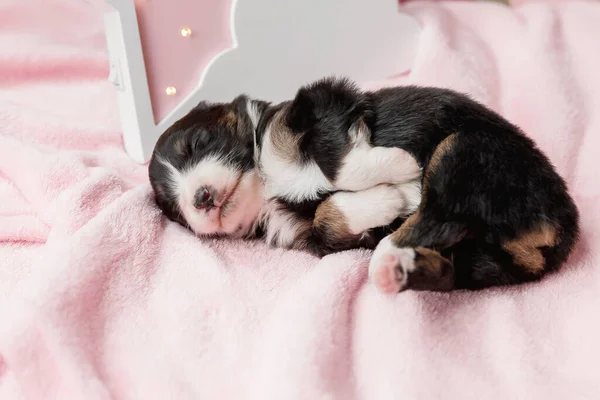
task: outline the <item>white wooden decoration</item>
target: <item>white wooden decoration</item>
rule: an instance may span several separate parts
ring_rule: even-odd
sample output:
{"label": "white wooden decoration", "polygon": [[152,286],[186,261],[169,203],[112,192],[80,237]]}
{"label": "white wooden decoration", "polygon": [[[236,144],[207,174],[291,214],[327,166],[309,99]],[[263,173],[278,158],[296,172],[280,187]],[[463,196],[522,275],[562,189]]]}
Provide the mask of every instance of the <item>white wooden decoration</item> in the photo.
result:
{"label": "white wooden decoration", "polygon": [[[410,69],[419,33],[419,26],[413,18],[398,11],[398,4],[392,0],[232,0],[229,24],[234,45],[214,57],[198,75],[197,86],[165,117],[156,124],[153,113],[134,0],[105,0],[113,9],[105,13],[105,26],[111,66],[110,79],[117,89],[126,151],[136,162],[144,163],[148,161],[157,139],[170,125],[183,116],[201,100],[218,101],[229,101],[243,92],[253,97],[275,102],[291,98],[300,85],[328,75],[345,75],[358,82],[378,81],[403,73]],[[172,2],[174,8],[179,2]]]}

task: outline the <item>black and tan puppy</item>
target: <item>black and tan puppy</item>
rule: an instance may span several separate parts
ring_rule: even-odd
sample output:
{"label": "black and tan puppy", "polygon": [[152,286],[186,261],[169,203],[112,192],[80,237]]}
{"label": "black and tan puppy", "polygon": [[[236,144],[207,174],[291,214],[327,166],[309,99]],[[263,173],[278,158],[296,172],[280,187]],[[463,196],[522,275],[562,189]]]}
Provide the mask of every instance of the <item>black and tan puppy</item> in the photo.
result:
{"label": "black and tan puppy", "polygon": [[[360,246],[373,248],[384,235],[391,232],[389,224],[399,225],[403,218],[415,211],[420,201],[420,184],[421,170],[415,159],[406,150],[371,146],[356,125],[348,128],[343,136],[329,136],[334,141],[309,144],[321,148],[318,152],[302,148],[297,135],[291,135],[282,117],[290,108],[290,101],[274,106],[241,96],[229,104],[200,104],[163,134],[156,144],[149,168],[150,179],[159,206],[167,217],[187,227],[199,236],[262,237],[273,246],[312,251],[319,256]],[[340,218],[341,211],[355,218]],[[311,152],[320,159],[313,159]]]}
{"label": "black and tan puppy", "polygon": [[[285,247],[305,248],[320,254],[357,246],[376,247],[370,265],[370,275],[379,288],[390,293],[405,289],[426,290],[475,289],[535,280],[564,263],[578,237],[578,213],[564,183],[545,156],[515,126],[487,108],[456,92],[436,88],[402,87],[363,93],[345,79],[325,79],[301,89],[295,99],[275,106],[241,97],[230,104],[201,105],[161,138],[150,166],[150,179],[157,194],[157,202],[169,217],[191,227],[197,234],[224,233],[244,236],[263,229],[269,242]],[[386,228],[409,216],[398,229],[379,242]],[[205,218],[214,218],[210,229],[206,229]]]}

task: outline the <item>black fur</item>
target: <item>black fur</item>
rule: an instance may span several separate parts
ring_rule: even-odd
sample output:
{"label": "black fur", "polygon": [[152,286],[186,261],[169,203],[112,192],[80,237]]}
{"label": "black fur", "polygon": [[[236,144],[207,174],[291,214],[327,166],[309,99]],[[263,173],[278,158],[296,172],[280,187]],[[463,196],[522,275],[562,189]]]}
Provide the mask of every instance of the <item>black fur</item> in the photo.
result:
{"label": "black fur", "polygon": [[[550,162],[518,128],[494,112],[464,95],[445,89],[408,86],[363,93],[346,79],[324,79],[300,89],[294,100],[273,106],[264,102],[256,102],[261,117],[255,131],[247,111],[248,97],[242,96],[227,104],[200,104],[172,127],[158,141],[149,170],[158,205],[170,219],[186,225],[169,194],[165,191],[167,175],[157,156],[163,157],[178,170],[211,155],[233,154],[233,163],[241,172],[255,167],[254,136],[259,147],[266,129],[276,113],[286,112],[284,120],[290,133],[298,136],[302,162],[315,161],[327,178],[333,182],[350,147],[349,129],[359,121],[370,130],[369,140],[373,146],[402,148],[412,154],[424,171],[422,182],[423,196],[414,222],[399,218],[388,226],[371,229],[363,235],[346,237],[332,236],[325,225],[311,225],[317,206],[332,193],[324,193],[315,201],[297,202],[276,198],[270,200],[311,228],[302,233],[292,247],[306,249],[319,256],[356,247],[374,248],[383,237],[400,228],[393,236],[395,245],[400,247],[427,248],[437,251],[444,257],[442,276],[421,271],[407,279],[414,289],[430,290],[473,289],[537,280],[547,272],[555,270],[566,260],[577,240],[579,232],[579,215],[563,181]],[[556,230],[557,242],[541,249],[544,259],[543,271],[532,272],[517,263],[514,257],[502,247],[508,242],[519,239],[524,233],[536,228],[544,223]],[[450,135],[454,138],[445,153],[433,162],[432,157]],[[235,114],[235,123],[227,123],[227,113]],[[256,234],[260,234],[263,227],[258,224]]]}
{"label": "black fur", "polygon": [[[419,210],[419,222],[396,245],[400,247],[427,247],[441,251],[455,260],[456,276],[455,288],[475,289],[539,279],[544,273],[555,270],[566,260],[578,238],[579,214],[563,180],[557,173],[548,159],[520,129],[493,111],[462,94],[446,89],[409,86],[362,93],[346,80],[324,79],[301,89],[289,112],[290,129],[307,132],[302,138],[302,147],[330,178],[334,178],[345,148],[348,128],[360,119],[370,128],[372,146],[399,147],[412,154],[426,173],[423,180],[424,195]],[[542,223],[556,229],[557,238],[556,245],[541,249],[545,259],[543,272],[531,272],[518,265],[502,245],[517,239],[526,232],[539,228]],[[436,149],[450,135],[455,135],[451,148],[439,161],[439,166],[427,170]]]}

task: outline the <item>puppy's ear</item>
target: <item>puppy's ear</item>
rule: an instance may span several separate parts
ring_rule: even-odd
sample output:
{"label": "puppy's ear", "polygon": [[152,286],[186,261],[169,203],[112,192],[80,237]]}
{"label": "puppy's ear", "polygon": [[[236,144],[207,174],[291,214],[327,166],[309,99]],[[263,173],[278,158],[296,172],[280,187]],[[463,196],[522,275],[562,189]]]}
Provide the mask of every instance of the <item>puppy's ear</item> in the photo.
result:
{"label": "puppy's ear", "polygon": [[304,132],[326,118],[344,120],[351,123],[364,116],[366,109],[366,97],[352,81],[346,78],[328,77],[302,87],[298,92],[290,107],[287,118],[288,125],[293,132]]}
{"label": "puppy's ear", "polygon": [[314,97],[315,93],[308,87],[304,87],[299,90],[290,107],[290,109],[287,115],[287,125],[292,132],[303,132],[311,128],[316,123],[317,119],[315,114],[316,110],[316,105]]}
{"label": "puppy's ear", "polygon": [[212,105],[205,101],[200,101],[194,108],[194,109],[201,110],[209,108]]}

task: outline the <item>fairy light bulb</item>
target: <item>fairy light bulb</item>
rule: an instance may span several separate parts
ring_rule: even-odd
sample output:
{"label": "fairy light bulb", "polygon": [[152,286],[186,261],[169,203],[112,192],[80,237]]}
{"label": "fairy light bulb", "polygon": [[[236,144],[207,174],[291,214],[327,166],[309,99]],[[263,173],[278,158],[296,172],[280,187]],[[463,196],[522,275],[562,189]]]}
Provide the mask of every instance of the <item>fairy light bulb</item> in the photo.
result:
{"label": "fairy light bulb", "polygon": [[[192,33],[191,29],[189,27],[185,27],[181,29],[180,33],[182,37],[189,37]],[[165,90],[165,91],[168,96],[172,96],[176,94],[176,88],[172,86],[168,86]]]}
{"label": "fairy light bulb", "polygon": [[186,27],[183,27],[180,32],[182,37],[188,37],[190,36],[192,32],[190,28]]}

